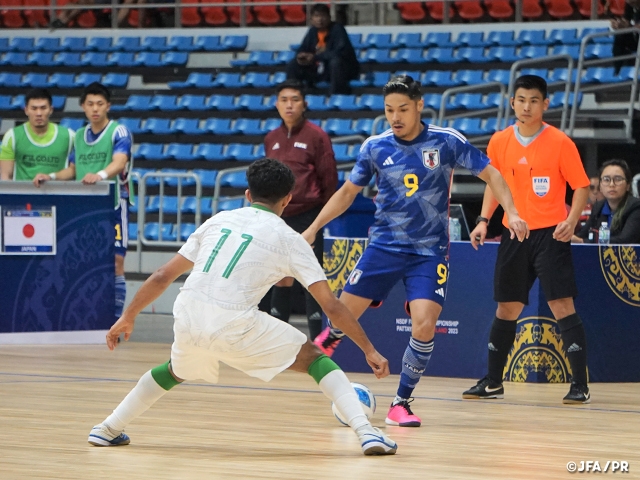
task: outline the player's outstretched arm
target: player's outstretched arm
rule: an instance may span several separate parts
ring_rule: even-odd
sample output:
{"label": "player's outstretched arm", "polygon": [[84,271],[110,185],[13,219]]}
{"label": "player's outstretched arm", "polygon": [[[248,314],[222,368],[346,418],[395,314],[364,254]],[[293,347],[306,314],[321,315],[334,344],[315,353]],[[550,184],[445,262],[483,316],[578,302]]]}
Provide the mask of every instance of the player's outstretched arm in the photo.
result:
{"label": "player's outstretched arm", "polygon": [[177,253],[172,259],[153,273],[144,283],[133,298],[131,303],[125,310],[122,315],[111,328],[106,337],[106,342],[109,349],[112,350],[117,346],[117,342],[119,335],[124,333],[124,340],[128,340],[134,328],[135,319],[140,312],[148,305],[160,296],[168,287],[173,282],[181,275],[192,269],[194,263]]}
{"label": "player's outstretched arm", "polygon": [[75,164],[70,164],[68,167],[53,174],[45,174],[39,173],[34,177],[33,182],[36,187],[40,187],[44,183],[53,179],[58,180],[75,180]]}
{"label": "player's outstretched arm", "polygon": [[377,352],[375,348],[362,328],[350,311],[338,300],[330,289],[327,281],[324,280],[311,284],[308,289],[311,294],[316,300],[326,314],[331,320],[332,325],[341,330],[364,352],[367,361],[377,378],[383,378],[390,374],[387,359]]}
{"label": "player's outstretched arm", "polygon": [[339,190],[335,192],[310,226],[302,234],[305,239],[309,244],[313,244],[317,233],[322,228],[328,223],[342,214],[350,207],[358,193],[360,193],[364,187],[358,186],[347,180]]}
{"label": "player's outstretched arm", "polygon": [[82,183],[87,184],[94,184],[102,180],[107,180],[114,177],[122,172],[125,168],[129,158],[128,155],[121,153],[115,153],[112,157],[112,162],[107,165],[102,171],[101,169],[102,175],[99,173],[87,173],[82,180]]}
{"label": "player's outstretched arm", "polygon": [[523,241],[524,239],[529,237],[529,229],[527,224],[524,220],[520,218],[514,204],[512,196],[508,186],[499,171],[490,164],[477,176],[485,181],[490,189],[492,194],[502,206],[507,214],[509,229],[511,233],[511,238],[517,237],[519,241]]}

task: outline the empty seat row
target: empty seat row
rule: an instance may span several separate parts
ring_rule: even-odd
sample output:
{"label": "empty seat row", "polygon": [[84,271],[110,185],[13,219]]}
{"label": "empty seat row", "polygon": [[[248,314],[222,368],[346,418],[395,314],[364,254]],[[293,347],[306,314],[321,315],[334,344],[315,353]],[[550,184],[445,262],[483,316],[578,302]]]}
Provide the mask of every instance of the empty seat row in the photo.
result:
{"label": "empty seat row", "polygon": [[[24,108],[25,96],[23,95],[9,96],[11,95],[0,95],[0,110],[23,110]],[[65,106],[66,102],[66,96],[52,96],[52,105],[55,110],[63,110]]]}
{"label": "empty seat row", "polygon": [[184,81],[175,81],[167,83],[171,89],[194,88],[238,88],[240,87],[271,88],[287,79],[285,72],[278,72],[274,74],[263,72],[249,72],[244,75],[240,73],[231,73],[223,72],[214,77],[212,73],[203,73],[195,72],[189,74],[188,78]]}
{"label": "empty seat row", "polygon": [[[196,213],[197,204],[200,203],[200,210],[202,215],[210,216],[212,212],[213,197],[203,197],[199,199],[193,196],[179,198],[175,196],[149,196],[145,198],[144,212],[148,214],[151,213],[159,213],[162,208],[162,214],[175,215],[179,213],[186,215],[191,215]],[[242,207],[244,202],[242,198],[230,199],[223,197],[218,200],[218,210],[229,210]],[[135,211],[142,207],[136,204]],[[237,188],[246,188],[246,186],[241,186]]]}
{"label": "empty seat row", "polygon": [[8,52],[0,57],[0,66],[21,66],[60,67],[122,67],[126,68],[135,67],[154,67],[185,66],[188,61],[188,52],[167,52],[163,53],[153,52],[141,52],[136,54],[129,52],[114,52],[109,54],[102,52],[88,52],[84,53],[70,52],[53,53],[49,52],[36,52],[29,54],[22,52]]}
{"label": "empty seat row", "polygon": [[266,66],[285,65],[295,58],[295,52],[290,50],[286,51],[261,51],[257,50],[250,53],[247,59],[238,59],[230,61],[230,65],[234,67],[258,65]]}
{"label": "empty seat row", "polygon": [[209,134],[222,135],[263,135],[280,126],[282,122],[278,117],[265,120],[255,119],[240,119],[234,120],[227,118],[209,118],[205,120],[182,118],[178,118],[174,120],[166,118],[149,118],[144,121],[139,118],[125,118],[118,118],[118,122],[126,126],[134,135],[141,134],[167,135],[174,134],[197,135]]}
{"label": "empty seat row", "polygon": [[18,88],[22,87],[35,88],[82,88],[94,82],[99,82],[110,88],[126,88],[129,80],[129,75],[122,73],[110,73],[103,75],[96,73],[82,73],[77,75],[69,73],[55,73],[50,75],[39,73],[28,73],[23,75],[20,73],[2,72],[0,75],[0,87],[11,87]]}
{"label": "empty seat row", "polygon": [[117,38],[93,36],[88,38],[84,36],[59,38],[55,37],[26,37],[0,38],[0,52],[23,52],[27,53],[36,52],[136,52],[149,51],[160,52],[177,51],[181,52],[204,51],[244,51],[248,43],[248,35],[227,35],[222,40],[220,36],[202,36],[195,38],[191,36],[174,36],[170,38],[163,36],[148,36],[143,38],[139,36],[125,36]]}

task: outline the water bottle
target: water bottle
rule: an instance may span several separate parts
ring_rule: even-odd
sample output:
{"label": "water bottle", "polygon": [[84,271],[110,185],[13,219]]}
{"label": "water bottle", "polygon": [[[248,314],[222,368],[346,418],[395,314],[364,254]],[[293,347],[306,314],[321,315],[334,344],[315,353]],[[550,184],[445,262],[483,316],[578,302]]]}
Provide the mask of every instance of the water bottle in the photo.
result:
{"label": "water bottle", "polygon": [[609,244],[610,238],[610,230],[607,222],[602,222],[600,228],[599,227],[598,242],[600,244]]}
{"label": "water bottle", "polygon": [[449,223],[449,233],[450,241],[460,241],[461,239],[461,226],[459,220],[456,218],[450,218]]}

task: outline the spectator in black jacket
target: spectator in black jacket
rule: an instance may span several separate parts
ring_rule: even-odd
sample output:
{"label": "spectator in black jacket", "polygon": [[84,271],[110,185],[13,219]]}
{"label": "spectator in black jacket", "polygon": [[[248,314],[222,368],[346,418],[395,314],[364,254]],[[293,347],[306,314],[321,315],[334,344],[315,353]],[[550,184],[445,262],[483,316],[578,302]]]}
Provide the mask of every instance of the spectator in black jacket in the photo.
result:
{"label": "spectator in black jacket", "polygon": [[[640,28],[640,0],[626,0],[623,17],[619,18],[613,18],[611,21],[611,26],[613,30],[623,29],[633,27]],[[638,46],[639,33],[637,29],[635,32],[628,33],[615,36],[612,51],[614,57],[630,54],[635,54]],[[618,61],[614,63],[615,72],[617,75],[623,65],[634,65],[634,59],[627,59],[629,60]]]}
{"label": "spectator in black jacket", "polygon": [[[597,241],[596,233],[603,222],[607,222],[610,229],[610,244],[640,244],[640,199],[633,197],[630,191],[631,187],[632,175],[627,163],[623,160],[612,159],[604,163],[601,169],[600,178],[600,187],[605,199],[598,202],[593,206],[592,212],[588,220],[581,230],[571,239],[575,243],[589,243]],[[593,233],[590,240],[590,232]]]}
{"label": "spectator in black jacket", "polygon": [[303,40],[295,58],[287,66],[287,78],[294,79],[304,82],[310,87],[321,81],[328,81],[331,85],[330,94],[347,94],[351,92],[349,81],[357,78],[360,72],[360,66],[355,52],[345,29],[342,25],[331,21],[329,8],[323,4],[315,4],[311,10],[311,26]]}

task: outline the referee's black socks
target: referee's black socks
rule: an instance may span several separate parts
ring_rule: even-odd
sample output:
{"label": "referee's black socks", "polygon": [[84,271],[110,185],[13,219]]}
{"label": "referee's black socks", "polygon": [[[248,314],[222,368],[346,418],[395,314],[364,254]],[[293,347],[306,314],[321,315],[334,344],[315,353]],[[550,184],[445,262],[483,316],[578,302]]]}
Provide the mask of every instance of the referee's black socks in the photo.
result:
{"label": "referee's black socks", "polygon": [[498,383],[502,384],[503,380],[504,370],[508,355],[514,343],[516,333],[517,321],[509,321],[500,319],[495,316],[491,329],[488,347],[488,373],[490,379]]}
{"label": "referee's black socks", "polygon": [[587,351],[585,330],[581,320],[578,314],[576,313],[556,321],[560,330],[565,351],[571,367],[573,382],[587,386]]}

